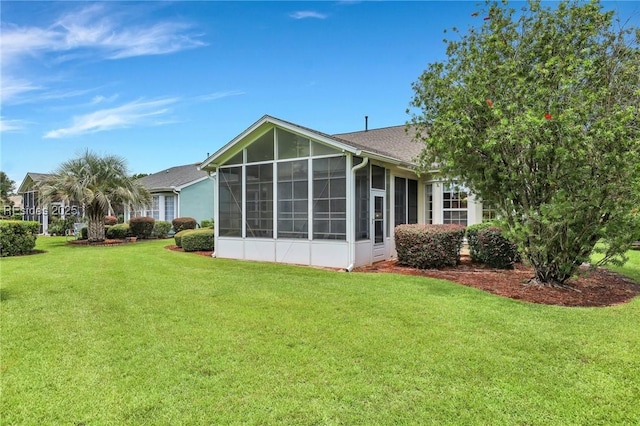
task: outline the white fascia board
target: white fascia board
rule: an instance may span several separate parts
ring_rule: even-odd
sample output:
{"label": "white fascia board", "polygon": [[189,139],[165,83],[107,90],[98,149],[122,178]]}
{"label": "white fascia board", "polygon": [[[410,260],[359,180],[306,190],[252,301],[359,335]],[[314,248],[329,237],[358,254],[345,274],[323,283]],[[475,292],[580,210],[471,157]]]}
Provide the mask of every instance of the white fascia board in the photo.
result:
{"label": "white fascia board", "polygon": [[182,189],[195,184],[203,181],[210,178],[208,177],[210,176],[204,176],[202,177],[197,179],[179,186],[171,187],[176,191],[181,191]]}

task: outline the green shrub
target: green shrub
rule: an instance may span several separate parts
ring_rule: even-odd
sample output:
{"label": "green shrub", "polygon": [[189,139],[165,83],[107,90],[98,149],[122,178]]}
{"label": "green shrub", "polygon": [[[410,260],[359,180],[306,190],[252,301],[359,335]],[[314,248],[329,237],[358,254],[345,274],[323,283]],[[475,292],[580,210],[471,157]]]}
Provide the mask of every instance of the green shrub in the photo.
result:
{"label": "green shrub", "polygon": [[134,217],[129,220],[130,235],[142,239],[147,239],[151,237],[154,227],[155,223],[155,219],[152,217]]}
{"label": "green shrub", "polygon": [[41,225],[35,221],[24,221],[4,220],[0,222],[0,257],[12,256],[31,253],[35,247],[37,234]]}
{"label": "green shrub", "polygon": [[480,230],[495,226],[495,223],[491,222],[484,222],[477,224],[471,225],[466,228],[466,236],[469,249],[469,254],[472,261],[477,262],[482,262],[478,254],[480,249],[478,239],[478,233]]}
{"label": "green shrub", "polygon": [[214,222],[214,220],[212,219],[203,219],[200,224],[200,227],[203,228],[213,228]]}
{"label": "green shrub", "polygon": [[129,235],[130,228],[128,224],[121,223],[111,226],[106,229],[106,237],[109,239],[124,239]]}
{"label": "green shrub", "polygon": [[172,227],[172,223],[167,221],[156,221],[153,229],[152,236],[159,238],[166,238],[168,234]]}
{"label": "green shrub", "polygon": [[195,229],[197,225],[196,219],[189,217],[180,217],[173,219],[172,224],[173,228],[176,233],[186,229]]}
{"label": "green shrub", "polygon": [[395,228],[395,241],[399,264],[421,269],[434,268],[446,266],[456,266],[460,260],[460,255],[465,229],[462,225],[400,225]]}
{"label": "green shrub", "polygon": [[84,226],[86,227],[81,228],[80,233],[80,238],[81,240],[85,240],[88,239],[88,227]]}
{"label": "green shrub", "polygon": [[104,220],[104,224],[107,225],[114,225],[118,223],[118,221],[117,217],[113,216],[105,216]]}
{"label": "green shrub", "polygon": [[493,226],[488,228],[480,229],[477,234],[478,244],[478,249],[477,256],[480,261],[494,268],[509,269],[513,269],[513,264],[521,259],[516,245],[511,242],[504,237],[500,228]]}
{"label": "green shrub", "polygon": [[182,247],[182,237],[187,234],[194,231],[193,229],[185,229],[175,234],[174,237],[175,242],[177,247]]}
{"label": "green shrub", "polygon": [[117,219],[117,223],[122,224],[120,223],[124,223],[124,215],[122,214],[118,214]]}
{"label": "green shrub", "polygon": [[203,228],[205,229],[194,230],[183,235],[181,243],[182,243],[182,247],[186,252],[197,251],[212,251],[214,248],[214,235],[213,231],[209,228]]}
{"label": "green shrub", "polygon": [[67,231],[73,230],[75,218],[72,216],[68,216],[64,218],[53,218],[50,224],[49,224],[47,232],[53,236],[62,236],[67,235]]}

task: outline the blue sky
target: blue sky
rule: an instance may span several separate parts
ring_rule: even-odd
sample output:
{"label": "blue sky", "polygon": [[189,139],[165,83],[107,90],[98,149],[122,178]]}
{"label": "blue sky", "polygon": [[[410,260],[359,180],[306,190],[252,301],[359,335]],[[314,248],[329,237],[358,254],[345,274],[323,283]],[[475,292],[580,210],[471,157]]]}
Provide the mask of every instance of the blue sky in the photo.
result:
{"label": "blue sky", "polygon": [[[366,114],[371,128],[403,124],[409,119],[406,111],[412,95],[411,85],[430,62],[445,59],[444,30],[456,26],[464,31],[472,25],[482,25],[482,6],[475,2],[204,2],[13,2],[1,1],[1,74],[0,169],[19,185],[27,172],[52,172],[62,162],[90,149],[101,154],[116,154],[126,157],[131,173],[153,173],[172,166],[200,162],[265,114],[331,134],[363,129]],[[640,22],[640,2],[604,2],[606,8],[615,9],[623,20],[630,19],[637,27]]]}

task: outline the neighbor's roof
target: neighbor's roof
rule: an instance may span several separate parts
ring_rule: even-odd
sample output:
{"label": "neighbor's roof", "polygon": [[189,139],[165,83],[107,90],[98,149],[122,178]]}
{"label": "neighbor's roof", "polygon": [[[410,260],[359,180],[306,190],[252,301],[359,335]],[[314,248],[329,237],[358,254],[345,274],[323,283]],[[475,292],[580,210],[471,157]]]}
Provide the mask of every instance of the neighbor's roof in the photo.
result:
{"label": "neighbor's roof", "polygon": [[202,180],[208,177],[208,172],[198,169],[199,163],[185,165],[172,167],[150,175],[137,179],[137,182],[141,183],[145,188],[152,192],[156,191],[167,191],[178,190],[184,187]]}
{"label": "neighbor's roof", "polygon": [[46,179],[52,176],[52,174],[36,173],[32,172],[28,172],[22,182],[17,191],[19,194],[33,190],[32,183],[37,183]]}

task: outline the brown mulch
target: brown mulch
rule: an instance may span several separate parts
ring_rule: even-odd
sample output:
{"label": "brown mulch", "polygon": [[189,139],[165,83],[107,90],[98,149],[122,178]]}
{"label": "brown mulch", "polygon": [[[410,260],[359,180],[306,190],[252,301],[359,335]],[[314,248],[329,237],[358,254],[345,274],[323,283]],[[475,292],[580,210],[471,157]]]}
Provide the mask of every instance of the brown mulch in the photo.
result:
{"label": "brown mulch", "polygon": [[444,279],[482,290],[501,296],[533,303],[577,307],[589,307],[610,306],[628,302],[640,293],[640,284],[619,274],[600,268],[591,271],[585,270],[585,274],[568,281],[569,289],[560,288],[530,284],[530,280],[534,275],[533,269],[523,264],[517,264],[514,270],[493,269],[481,264],[473,263],[468,256],[462,256],[460,265],[456,267],[428,270],[420,270],[400,265],[397,260],[379,262],[372,265],[355,269],[356,272],[373,272],[402,274]]}
{"label": "brown mulch", "polygon": [[[213,253],[213,251],[192,251],[194,252],[189,252],[191,253],[207,257],[211,257]],[[167,249],[172,251],[185,252],[182,248],[175,245],[171,245],[164,247]]]}
{"label": "brown mulch", "polygon": [[70,240],[66,243],[72,245],[91,246],[112,246],[116,245],[129,244],[133,242],[122,239],[106,239],[99,242],[90,242],[87,240]]}
{"label": "brown mulch", "polygon": [[[506,270],[490,268],[485,265],[472,262],[468,255],[463,255],[459,266],[439,269],[422,270],[400,265],[396,259],[374,263],[373,265],[356,268],[353,272],[391,273],[444,279],[492,293],[500,296],[532,303],[576,307],[597,307],[610,306],[626,303],[640,294],[640,284],[619,274],[600,268],[593,270],[583,270],[584,274],[567,282],[570,289],[530,284],[530,280],[535,276],[532,268],[521,263],[516,264],[514,270]],[[210,258],[213,251],[197,251],[192,253]],[[182,248],[170,244],[166,249],[174,251],[185,252]]]}

